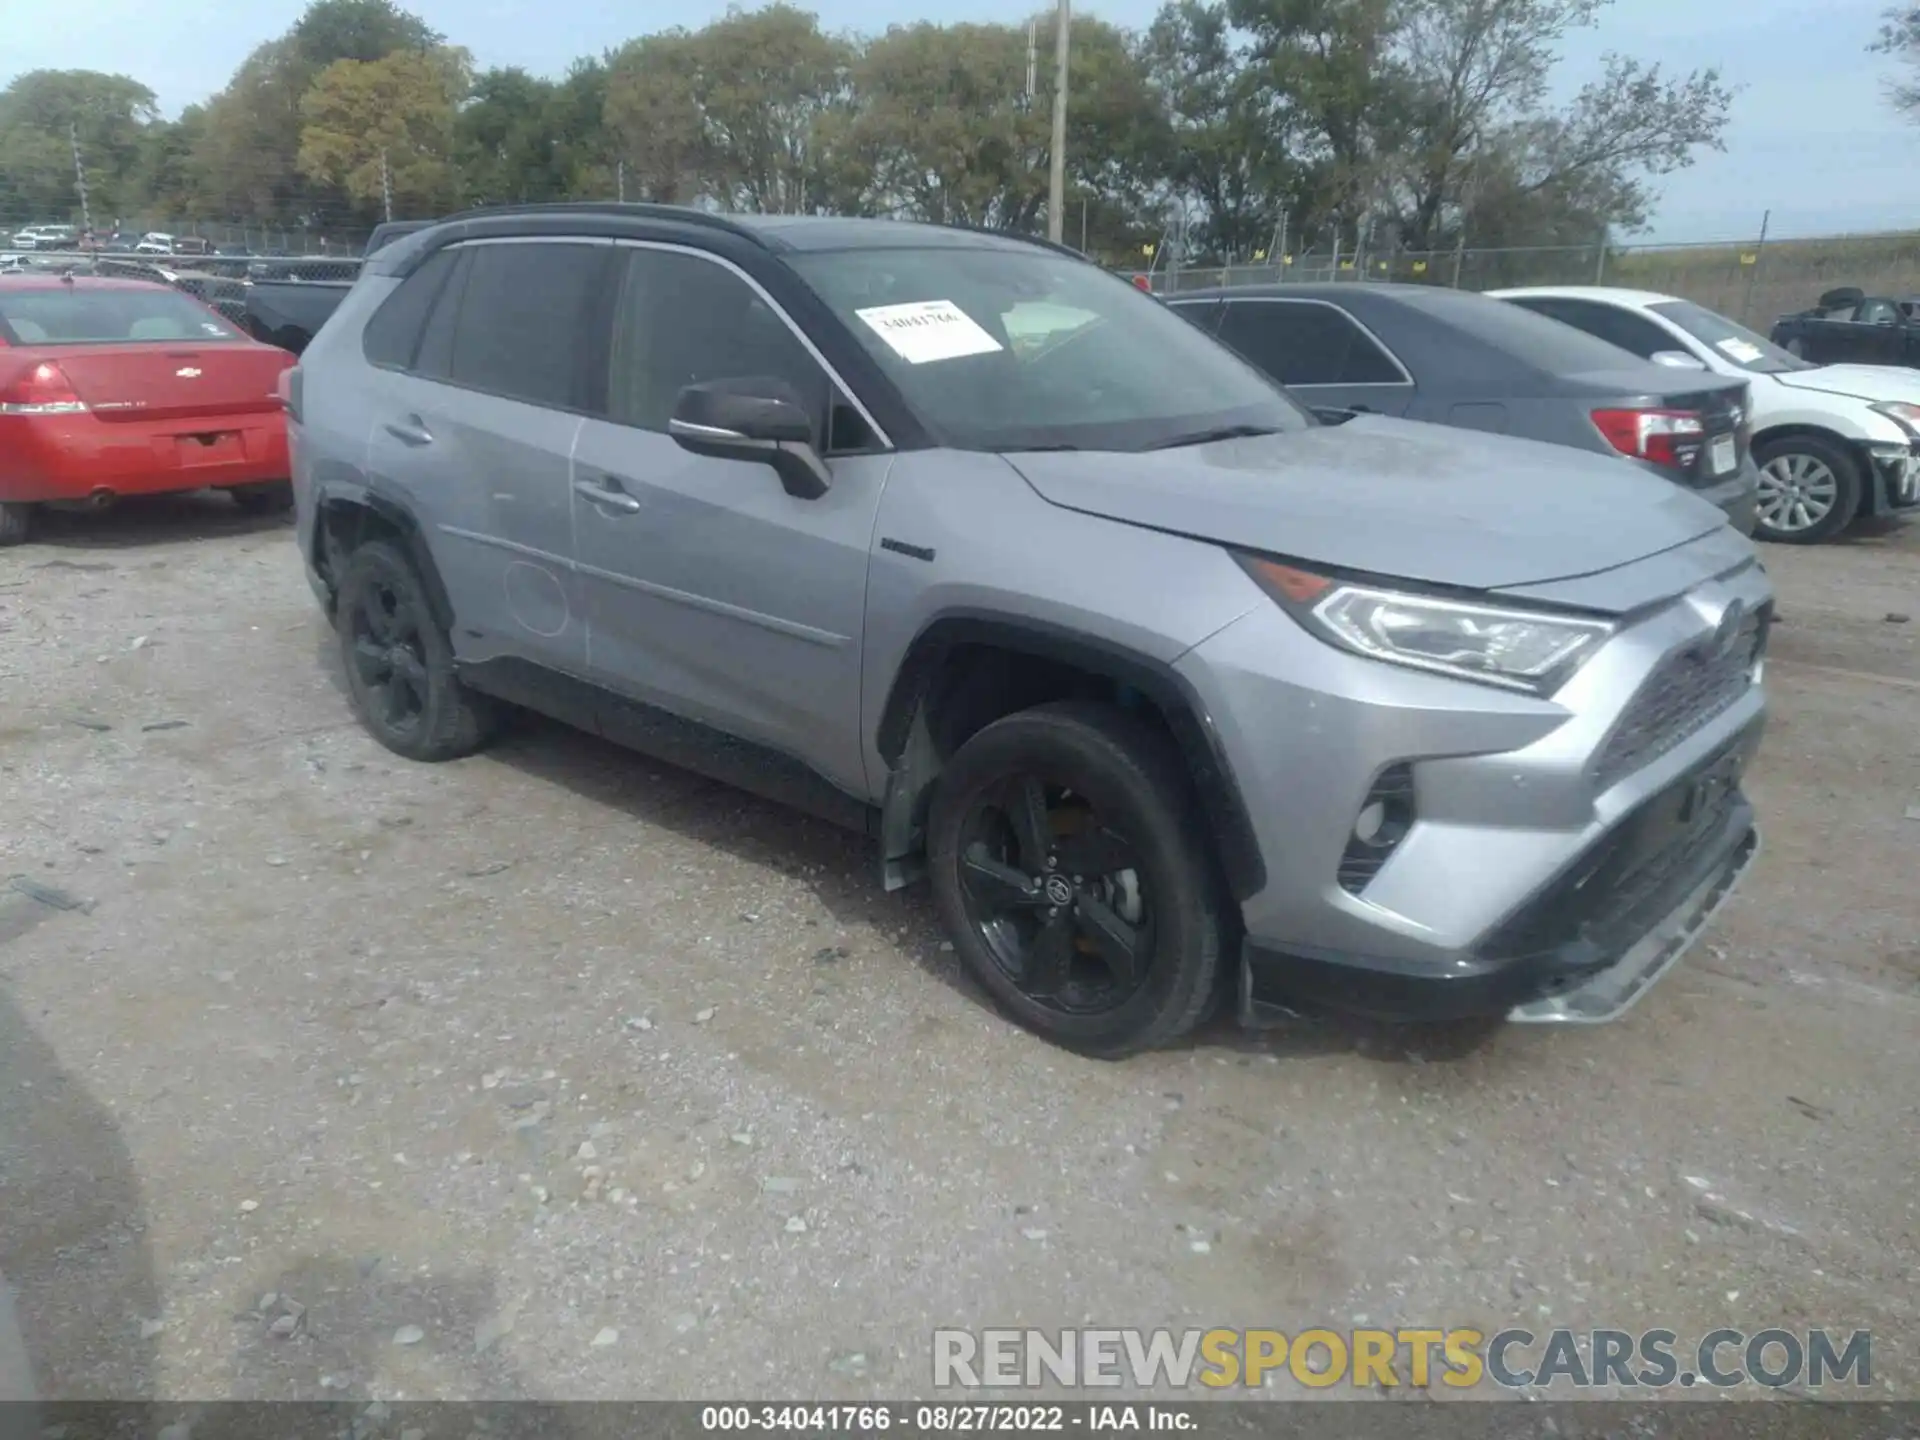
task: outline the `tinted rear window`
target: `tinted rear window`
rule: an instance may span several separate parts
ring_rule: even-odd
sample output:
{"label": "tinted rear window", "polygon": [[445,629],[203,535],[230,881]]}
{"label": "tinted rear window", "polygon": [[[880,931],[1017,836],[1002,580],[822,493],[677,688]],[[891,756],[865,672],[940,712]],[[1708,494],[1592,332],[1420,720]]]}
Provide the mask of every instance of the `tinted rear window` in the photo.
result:
{"label": "tinted rear window", "polygon": [[362,340],[365,356],[373,364],[403,369],[413,366],[428,317],[458,257],[456,251],[444,250],[433,255],[387,297],[368,323]]}
{"label": "tinted rear window", "polygon": [[450,378],[454,383],[535,404],[570,409],[584,409],[592,302],[601,296],[601,281],[612,252],[610,247],[577,242],[485,244],[474,247],[454,333]]}
{"label": "tinted rear window", "polygon": [[1505,302],[1470,293],[1437,290],[1408,297],[1405,303],[1435,320],[1509,356],[1535,371],[1559,375],[1632,368],[1635,362],[1618,348],[1566,325]]}
{"label": "tinted rear window", "polygon": [[200,343],[245,339],[234,326],[186,295],[167,289],[101,289],[64,285],[58,288],[0,289],[0,327],[9,343],[24,345],[189,341]]}

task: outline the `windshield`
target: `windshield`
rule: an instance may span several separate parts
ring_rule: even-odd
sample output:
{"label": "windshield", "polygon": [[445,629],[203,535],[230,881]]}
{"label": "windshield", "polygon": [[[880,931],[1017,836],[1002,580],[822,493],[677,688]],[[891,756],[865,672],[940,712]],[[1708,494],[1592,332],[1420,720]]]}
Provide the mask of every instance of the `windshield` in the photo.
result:
{"label": "windshield", "polygon": [[1809,362],[1799,359],[1762,336],[1716,313],[1689,301],[1672,301],[1650,305],[1650,309],[1704,344],[1729,363],[1752,373],[1776,374],[1817,368]]}
{"label": "windshield", "polygon": [[210,342],[239,340],[246,337],[217,314],[180,292],[158,288],[97,289],[65,286],[0,291],[0,330],[10,343],[35,345],[143,342]]}
{"label": "windshield", "polygon": [[903,249],[867,249],[794,255],[788,260],[854,334],[941,443],[954,448],[991,451],[1043,449],[1136,450],[1195,442],[1225,430],[1247,433],[1310,428],[1316,421],[1272,382],[1168,308],[1091,263],[1043,250],[944,246]]}

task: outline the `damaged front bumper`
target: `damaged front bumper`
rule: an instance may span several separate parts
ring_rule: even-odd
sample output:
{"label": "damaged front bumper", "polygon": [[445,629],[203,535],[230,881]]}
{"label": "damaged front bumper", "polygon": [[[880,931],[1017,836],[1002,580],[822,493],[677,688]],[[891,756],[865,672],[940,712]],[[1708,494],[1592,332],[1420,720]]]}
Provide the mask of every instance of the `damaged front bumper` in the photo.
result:
{"label": "damaged front bumper", "polygon": [[1861,505],[1861,513],[1868,515],[1895,514],[1920,507],[1920,438],[1906,445],[1872,445],[1865,447],[1869,471],[1873,481]]}

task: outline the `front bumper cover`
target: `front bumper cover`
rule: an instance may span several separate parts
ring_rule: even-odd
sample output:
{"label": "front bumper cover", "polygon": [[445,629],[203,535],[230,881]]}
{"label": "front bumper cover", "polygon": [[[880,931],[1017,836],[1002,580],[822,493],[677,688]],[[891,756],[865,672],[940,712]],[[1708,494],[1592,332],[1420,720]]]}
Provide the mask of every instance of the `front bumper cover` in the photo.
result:
{"label": "front bumper cover", "polygon": [[1243,1024],[1256,1027],[1289,1018],[1303,1010],[1323,1010],[1399,1022],[1504,1017],[1519,1023],[1603,1023],[1623,1014],[1685,954],[1752,864],[1760,845],[1752,808],[1737,787],[1758,740],[1758,726],[1740,735],[1630,813],[1467,954],[1448,967],[1415,967],[1364,957],[1289,953],[1249,940],[1243,948],[1238,1013]]}
{"label": "front bumper cover", "polygon": [[1868,515],[1887,515],[1920,507],[1920,439],[1903,448],[1896,445],[1876,445],[1864,447],[1872,483],[1861,505],[1861,512]]}

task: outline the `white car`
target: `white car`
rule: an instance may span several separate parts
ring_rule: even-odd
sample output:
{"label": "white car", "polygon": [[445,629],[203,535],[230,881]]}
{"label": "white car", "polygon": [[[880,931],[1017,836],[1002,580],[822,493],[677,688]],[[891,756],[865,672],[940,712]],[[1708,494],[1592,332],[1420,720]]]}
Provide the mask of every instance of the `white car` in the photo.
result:
{"label": "white car", "polygon": [[172,255],[174,250],[174,239],[172,235],[160,232],[149,232],[134,246],[134,253],[148,255]]}
{"label": "white car", "polygon": [[10,238],[10,246],[17,251],[32,251],[38,248],[40,238],[43,231],[51,227],[35,226],[28,226],[14,233]]}
{"label": "white car", "polygon": [[1910,369],[1865,365],[1817,365],[1794,356],[1751,330],[1694,302],[1658,293],[1609,287],[1565,286],[1495,290],[1487,293],[1572,326],[1654,362],[1701,369],[1749,381],[1752,410],[1752,453],[1761,471],[1756,538],[1779,542],[1814,543],[1830,539],[1857,518],[1920,511],[1920,374]]}

